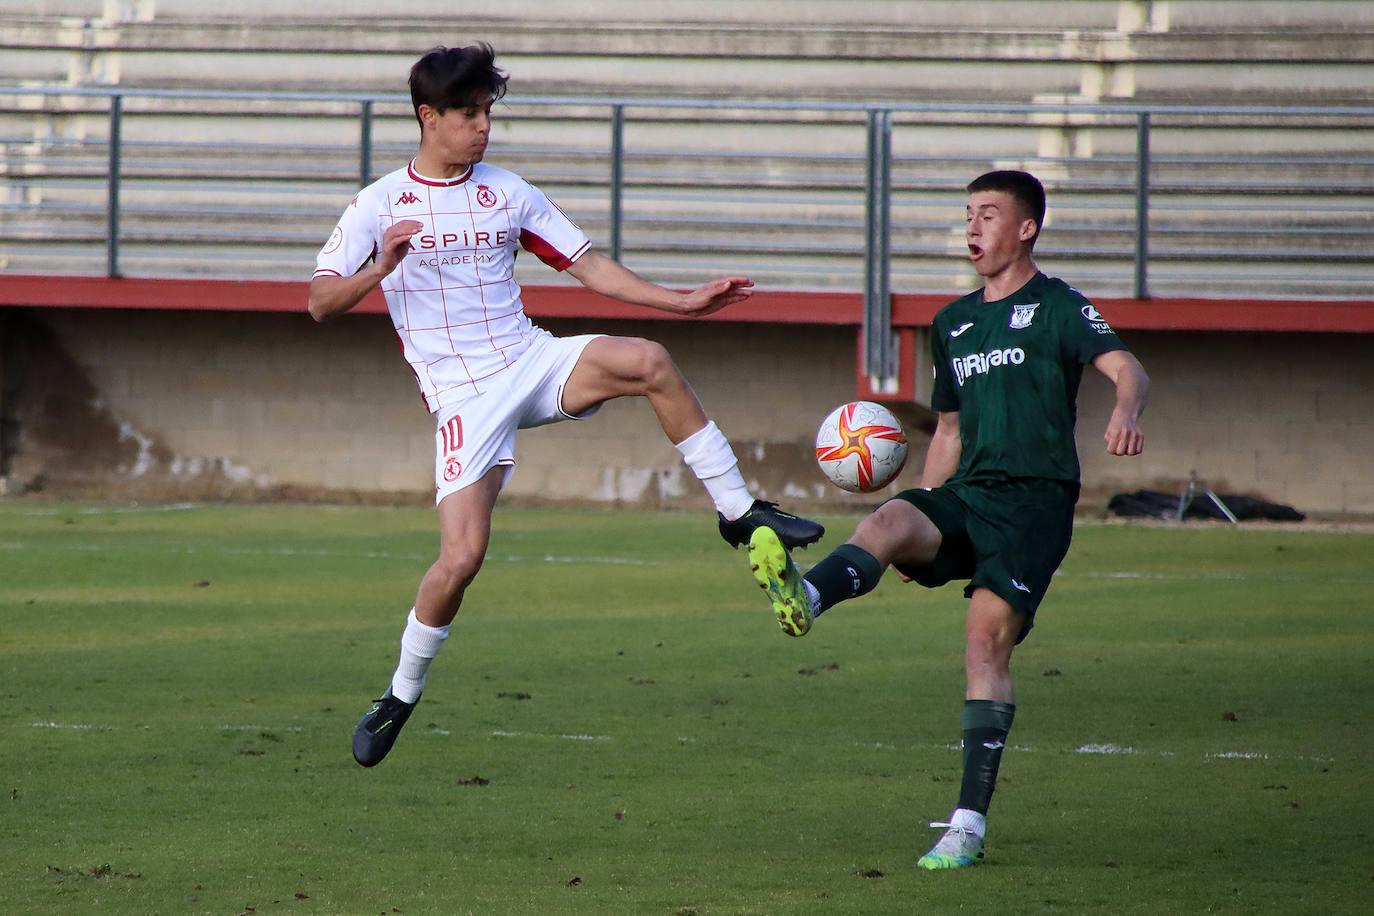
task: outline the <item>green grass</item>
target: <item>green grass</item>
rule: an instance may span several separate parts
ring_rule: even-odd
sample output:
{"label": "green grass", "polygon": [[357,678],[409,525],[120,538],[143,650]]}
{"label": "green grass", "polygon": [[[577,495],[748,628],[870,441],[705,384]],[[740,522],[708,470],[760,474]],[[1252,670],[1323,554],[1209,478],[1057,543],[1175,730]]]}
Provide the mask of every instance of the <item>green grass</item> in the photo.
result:
{"label": "green grass", "polygon": [[[719,543],[710,514],[500,510],[488,561],[431,676],[425,698],[392,755],[374,771],[356,767],[347,749],[353,724],[388,680],[412,592],[436,545],[432,511],[309,507],[117,507],[0,502],[0,841],[0,912],[50,914],[551,914],[1224,913],[1366,913],[1374,891],[1371,710],[1374,706],[1374,535],[1218,527],[1082,527],[1030,639],[1016,653],[1018,715],[991,815],[987,865],[961,873],[925,873],[914,868],[958,794],[963,600],[957,586],[931,592],[887,579],[875,594],[829,613],[805,640],[784,638],[750,578],[742,555]],[[854,518],[830,518],[832,547],[851,529]]]}

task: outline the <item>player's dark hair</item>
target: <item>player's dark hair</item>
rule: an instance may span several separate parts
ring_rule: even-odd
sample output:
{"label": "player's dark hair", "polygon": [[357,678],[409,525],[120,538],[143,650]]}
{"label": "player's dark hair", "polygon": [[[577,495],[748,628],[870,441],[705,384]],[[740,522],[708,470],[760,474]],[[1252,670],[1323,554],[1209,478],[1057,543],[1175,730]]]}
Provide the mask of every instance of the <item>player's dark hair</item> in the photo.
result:
{"label": "player's dark hair", "polygon": [[425,53],[411,68],[409,81],[412,103],[418,120],[420,105],[428,105],[440,113],[450,110],[484,106],[487,102],[501,98],[506,92],[508,75],[494,65],[495,53],[491,45],[481,42],[471,46],[456,48],[436,47]]}
{"label": "player's dark hair", "polygon": [[1013,199],[1021,210],[1024,217],[1036,220],[1036,232],[1030,241],[1033,246],[1043,225],[1046,208],[1046,196],[1043,186],[1039,180],[1027,172],[1015,170],[995,170],[984,174],[975,179],[966,187],[969,194],[981,191],[998,191],[1006,193]]}

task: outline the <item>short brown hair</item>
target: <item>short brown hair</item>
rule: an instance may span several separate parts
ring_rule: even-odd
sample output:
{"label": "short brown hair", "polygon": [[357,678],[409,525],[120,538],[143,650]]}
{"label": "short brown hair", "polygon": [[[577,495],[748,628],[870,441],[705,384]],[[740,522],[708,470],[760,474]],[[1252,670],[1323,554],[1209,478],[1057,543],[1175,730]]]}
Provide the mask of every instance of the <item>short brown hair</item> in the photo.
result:
{"label": "short brown hair", "polygon": [[995,170],[981,175],[966,187],[969,194],[981,191],[997,191],[1008,193],[1022,210],[1024,216],[1036,220],[1036,235],[1030,240],[1033,245],[1043,224],[1046,208],[1046,196],[1043,186],[1039,180],[1027,172],[1014,170]]}
{"label": "short brown hair", "polygon": [[494,65],[495,53],[490,44],[480,42],[471,46],[456,48],[436,47],[425,53],[411,68],[409,82],[412,101],[417,119],[421,105],[428,105],[440,113],[453,109],[463,109],[482,105],[502,97],[506,91],[508,76]]}

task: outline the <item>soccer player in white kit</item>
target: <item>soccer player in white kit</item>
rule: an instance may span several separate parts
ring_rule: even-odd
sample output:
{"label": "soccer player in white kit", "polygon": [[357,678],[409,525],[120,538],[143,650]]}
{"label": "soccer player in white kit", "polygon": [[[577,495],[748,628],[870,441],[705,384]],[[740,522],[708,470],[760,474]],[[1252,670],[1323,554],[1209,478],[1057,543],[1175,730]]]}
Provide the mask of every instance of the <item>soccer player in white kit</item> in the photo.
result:
{"label": "soccer player in white kit", "polygon": [[507,76],[496,67],[492,47],[434,48],[412,67],[409,83],[422,140],[412,161],[358,192],[319,254],[309,291],[309,313],[320,322],[347,312],[380,284],[402,349],[436,422],[435,478],[440,531],[440,556],[422,578],[402,636],[400,657],[390,685],[363,717],[353,735],[353,756],[364,767],[382,761],[419,699],[431,664],[486,554],[496,497],[514,469],[515,430],[590,415],[606,400],[627,396],[647,397],[662,427],[715,502],[721,534],[733,546],[747,543],[755,528],[769,526],[789,548],[815,543],[824,528],[751,496],[727,439],[707,415],[664,347],[648,340],[594,335],[558,338],[530,323],[512,272],[518,245],[601,295],[681,315],[701,317],[748,298],[752,282],[742,277],[719,278],[685,294],[655,285],[594,250],[584,234],[548,197],[516,174],[481,162],[489,140],[492,104],[505,93]]}

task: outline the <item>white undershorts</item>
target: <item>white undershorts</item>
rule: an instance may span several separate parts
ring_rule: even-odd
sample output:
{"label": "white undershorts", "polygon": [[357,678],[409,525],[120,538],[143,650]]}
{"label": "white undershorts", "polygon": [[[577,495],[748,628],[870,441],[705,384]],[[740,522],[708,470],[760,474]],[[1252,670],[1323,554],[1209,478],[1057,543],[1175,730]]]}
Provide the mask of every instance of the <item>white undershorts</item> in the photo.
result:
{"label": "white undershorts", "polygon": [[508,483],[515,469],[515,431],[570,419],[585,419],[598,411],[600,404],[575,417],[563,411],[561,402],[565,384],[587,344],[601,335],[592,334],[560,338],[543,332],[514,364],[490,380],[486,391],[444,409],[436,416],[435,453],[436,504],[448,495],[480,480],[493,466],[504,466],[503,487]]}

